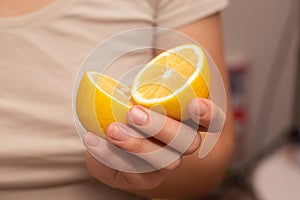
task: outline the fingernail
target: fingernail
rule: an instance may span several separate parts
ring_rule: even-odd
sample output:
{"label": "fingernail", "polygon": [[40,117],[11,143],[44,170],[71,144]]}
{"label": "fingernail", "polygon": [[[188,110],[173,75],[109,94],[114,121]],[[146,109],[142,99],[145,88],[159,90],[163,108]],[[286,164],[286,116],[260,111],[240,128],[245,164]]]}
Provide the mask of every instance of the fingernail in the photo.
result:
{"label": "fingernail", "polygon": [[206,105],[207,104],[201,103],[200,104],[199,103],[194,111],[194,114],[197,116],[205,116],[205,114],[206,114],[208,109]]}
{"label": "fingernail", "polygon": [[137,107],[133,107],[129,112],[129,120],[136,124],[137,125],[144,125],[147,119],[147,115],[144,111]]}
{"label": "fingernail", "polygon": [[125,130],[122,126],[117,124],[114,124],[110,126],[107,129],[107,136],[113,139],[113,140],[122,141],[126,139],[127,139],[128,135],[127,130]]}
{"label": "fingernail", "polygon": [[94,147],[98,146],[100,142],[99,138],[98,138],[95,134],[87,132],[84,136],[84,143],[89,146]]}

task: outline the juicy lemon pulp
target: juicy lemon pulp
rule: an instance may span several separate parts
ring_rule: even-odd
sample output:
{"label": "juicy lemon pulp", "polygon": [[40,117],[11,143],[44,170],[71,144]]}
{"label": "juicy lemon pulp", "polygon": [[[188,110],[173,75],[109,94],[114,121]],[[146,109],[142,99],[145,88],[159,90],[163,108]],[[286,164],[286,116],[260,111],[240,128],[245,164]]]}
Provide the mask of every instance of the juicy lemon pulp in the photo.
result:
{"label": "juicy lemon pulp", "polygon": [[167,115],[178,120],[184,120],[188,118],[187,107],[188,103],[194,98],[199,97],[207,98],[209,95],[210,75],[206,58],[201,48],[195,45],[184,45],[165,51],[156,57],[139,72],[134,80],[131,92],[132,97],[136,103],[143,105],[149,108],[156,105],[162,106]]}

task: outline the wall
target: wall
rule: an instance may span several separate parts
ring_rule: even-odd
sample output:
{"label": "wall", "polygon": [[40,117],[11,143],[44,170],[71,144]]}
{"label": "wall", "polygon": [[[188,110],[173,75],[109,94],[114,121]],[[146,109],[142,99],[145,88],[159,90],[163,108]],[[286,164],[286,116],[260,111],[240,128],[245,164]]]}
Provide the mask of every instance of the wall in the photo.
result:
{"label": "wall", "polygon": [[[262,100],[262,98],[268,74],[273,70],[273,63],[279,47],[279,43],[284,25],[290,12],[296,13],[298,7],[297,0],[251,0],[231,0],[229,7],[223,12],[224,28],[224,42],[227,61],[238,58],[250,63],[250,67],[248,71],[246,83],[248,116],[248,125],[245,130],[247,134],[245,138],[247,144],[245,150],[248,156],[252,154],[256,151],[264,144],[272,140],[275,136],[284,132],[288,128],[291,123],[291,118],[293,99],[293,92],[294,77],[297,55],[297,43],[298,37],[296,21],[297,14],[289,23],[293,25],[291,37],[292,41],[287,50],[281,55],[282,59],[287,55],[287,60],[286,64],[282,66],[284,69],[277,88],[271,88],[275,95],[274,99],[267,98]],[[267,116],[270,120],[269,126],[265,127],[265,122],[258,128],[256,120],[262,111],[258,110],[262,101],[266,101],[270,103],[274,101],[271,112]]]}

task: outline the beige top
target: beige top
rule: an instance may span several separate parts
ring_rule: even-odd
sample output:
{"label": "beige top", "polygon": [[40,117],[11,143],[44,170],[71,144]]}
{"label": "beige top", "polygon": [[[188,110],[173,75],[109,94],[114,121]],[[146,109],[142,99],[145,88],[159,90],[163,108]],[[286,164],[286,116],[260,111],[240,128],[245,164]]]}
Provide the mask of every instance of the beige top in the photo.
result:
{"label": "beige top", "polygon": [[[45,200],[50,199],[78,200],[89,199],[138,199],[130,195],[110,188],[96,181],[89,175],[84,163],[84,148],[80,141],[75,129],[72,114],[72,95],[73,83],[81,63],[92,49],[100,42],[112,35],[133,28],[155,26],[175,28],[214,13],[224,8],[227,4],[227,0],[187,0],[183,1],[161,0],[109,0],[57,0],[36,12],[18,17],[0,19],[0,128],[1,132],[0,147],[0,199],[7,200],[15,199],[30,200],[41,199]],[[142,56],[150,58],[150,54]]]}

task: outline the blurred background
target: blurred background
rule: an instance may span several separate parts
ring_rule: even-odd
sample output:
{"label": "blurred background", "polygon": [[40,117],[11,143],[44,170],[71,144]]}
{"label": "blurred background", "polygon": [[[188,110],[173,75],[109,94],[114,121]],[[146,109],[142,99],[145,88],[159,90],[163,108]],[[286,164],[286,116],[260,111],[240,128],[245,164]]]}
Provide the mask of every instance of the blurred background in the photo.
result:
{"label": "blurred background", "polygon": [[294,200],[300,200],[300,166],[299,133],[300,118],[299,105],[300,99],[296,100],[296,94],[300,94],[300,88],[296,86],[296,77],[300,80],[299,70],[299,16],[300,4],[298,0],[231,0],[229,6],[223,13],[225,51],[227,64],[230,71],[230,76],[232,95],[232,103],[234,111],[237,144],[233,161],[228,177],[224,184],[226,189],[221,191],[221,199],[247,199],[270,200],[285,199]]}

